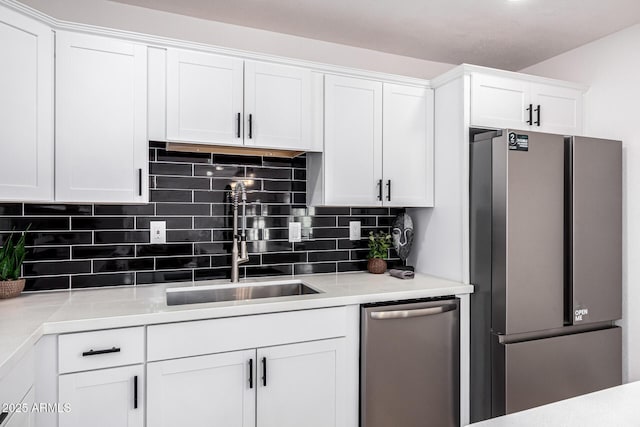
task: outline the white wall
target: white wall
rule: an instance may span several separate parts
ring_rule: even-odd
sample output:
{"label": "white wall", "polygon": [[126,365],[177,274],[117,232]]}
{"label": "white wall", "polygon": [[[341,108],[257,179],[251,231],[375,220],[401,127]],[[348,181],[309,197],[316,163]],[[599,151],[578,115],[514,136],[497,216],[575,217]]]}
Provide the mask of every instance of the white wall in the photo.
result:
{"label": "white wall", "polygon": [[640,380],[640,310],[636,310],[635,303],[640,302],[640,264],[638,260],[640,256],[640,133],[639,128],[640,114],[640,24],[614,34],[523,70],[528,73],[549,77],[582,82],[591,85],[586,97],[585,122],[585,135],[623,140],[623,231],[624,235],[623,260],[623,347],[625,379],[629,381]]}
{"label": "white wall", "polygon": [[212,45],[323,63],[429,79],[453,67],[453,65],[392,54],[262,30],[206,20],[103,0],[19,0],[20,2],[55,18],[62,20],[197,42]]}

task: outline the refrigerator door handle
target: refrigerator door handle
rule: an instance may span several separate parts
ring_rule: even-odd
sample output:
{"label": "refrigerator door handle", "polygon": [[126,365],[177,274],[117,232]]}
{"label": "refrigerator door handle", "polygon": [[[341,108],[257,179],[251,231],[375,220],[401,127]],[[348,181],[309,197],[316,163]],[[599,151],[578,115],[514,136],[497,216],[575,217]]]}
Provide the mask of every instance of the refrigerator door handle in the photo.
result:
{"label": "refrigerator door handle", "polygon": [[418,317],[439,314],[455,310],[457,309],[457,304],[445,304],[443,305],[427,308],[408,310],[386,311],[371,312],[370,315],[371,319],[378,320],[396,319]]}

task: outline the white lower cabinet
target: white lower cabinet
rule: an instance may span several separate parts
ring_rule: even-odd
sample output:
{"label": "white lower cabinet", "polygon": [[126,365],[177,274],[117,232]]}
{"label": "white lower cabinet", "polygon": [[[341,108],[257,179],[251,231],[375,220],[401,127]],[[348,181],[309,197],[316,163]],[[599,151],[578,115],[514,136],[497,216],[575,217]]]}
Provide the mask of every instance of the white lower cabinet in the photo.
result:
{"label": "white lower cabinet", "polygon": [[185,358],[149,363],[147,369],[148,405],[147,426],[152,427],[166,427],[178,425],[187,425],[191,427],[219,426],[232,427],[299,427],[340,427],[345,426],[346,385],[344,346],[345,338],[338,338]]}
{"label": "white lower cabinet", "polygon": [[34,404],[34,390],[32,387],[24,398],[21,403],[20,409],[14,413],[8,420],[6,424],[2,424],[2,427],[35,427],[35,413],[32,409]]}
{"label": "white lower cabinet", "polygon": [[257,390],[257,427],[332,427],[345,426],[346,384],[344,347],[345,338],[334,339],[270,347],[258,349],[257,353],[259,364],[259,378]]}
{"label": "white lower cabinet", "polygon": [[255,426],[255,372],[256,350],[239,351],[149,363],[147,367],[148,407],[147,426],[164,427],[182,426],[197,427],[214,426],[237,427],[246,427]]}
{"label": "white lower cabinet", "polygon": [[59,402],[69,404],[70,410],[59,414],[59,427],[140,427],[144,426],[145,398],[144,394],[145,386],[144,364],[61,375],[58,382]]}

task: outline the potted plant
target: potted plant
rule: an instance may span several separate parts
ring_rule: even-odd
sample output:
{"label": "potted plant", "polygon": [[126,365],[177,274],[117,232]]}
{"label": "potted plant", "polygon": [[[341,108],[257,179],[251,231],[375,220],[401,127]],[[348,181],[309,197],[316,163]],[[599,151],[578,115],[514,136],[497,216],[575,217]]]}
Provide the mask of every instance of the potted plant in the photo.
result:
{"label": "potted plant", "polygon": [[17,243],[13,244],[13,232],[0,249],[0,299],[12,298],[20,295],[25,285],[25,279],[20,279],[21,267],[26,255],[25,244],[26,232],[23,232]]}
{"label": "potted plant", "polygon": [[367,269],[370,273],[377,274],[381,274],[386,271],[387,267],[386,259],[388,255],[388,250],[391,245],[391,235],[383,231],[376,233],[370,232],[369,235],[368,245],[369,249]]}

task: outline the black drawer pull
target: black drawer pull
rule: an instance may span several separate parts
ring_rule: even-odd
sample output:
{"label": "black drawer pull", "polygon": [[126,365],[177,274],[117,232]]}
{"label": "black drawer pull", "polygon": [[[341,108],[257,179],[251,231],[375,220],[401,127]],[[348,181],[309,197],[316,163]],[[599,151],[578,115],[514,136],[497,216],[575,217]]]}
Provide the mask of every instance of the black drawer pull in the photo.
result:
{"label": "black drawer pull", "polygon": [[134,376],[134,394],[133,401],[134,409],[137,409],[138,407],[138,375]]}
{"label": "black drawer pull", "polygon": [[5,411],[0,413],[0,425],[4,423],[5,420],[8,416],[9,414],[10,413]]}
{"label": "black drawer pull", "polygon": [[121,349],[116,347],[112,347],[111,349],[97,350],[93,350],[93,349],[82,353],[82,357],[111,353],[117,353],[121,351]]}
{"label": "black drawer pull", "polygon": [[251,390],[253,387],[253,359],[250,359],[249,362],[249,386]]}
{"label": "black drawer pull", "polygon": [[391,180],[388,180],[387,183],[387,188],[388,192],[387,197],[387,201],[391,201]]}
{"label": "black drawer pull", "polygon": [[241,113],[237,113],[237,124],[236,137],[239,138],[241,137]]}
{"label": "black drawer pull", "polygon": [[537,120],[533,123],[539,127],[540,125],[541,111],[541,107],[539,104],[535,110],[536,113],[537,111]]}
{"label": "black drawer pull", "polygon": [[263,357],[262,359],[263,375],[262,379],[263,383],[263,386],[267,386],[267,361],[266,357]]}
{"label": "black drawer pull", "polygon": [[143,187],[143,183],[142,168],[138,169],[138,195],[141,196],[142,196]]}

